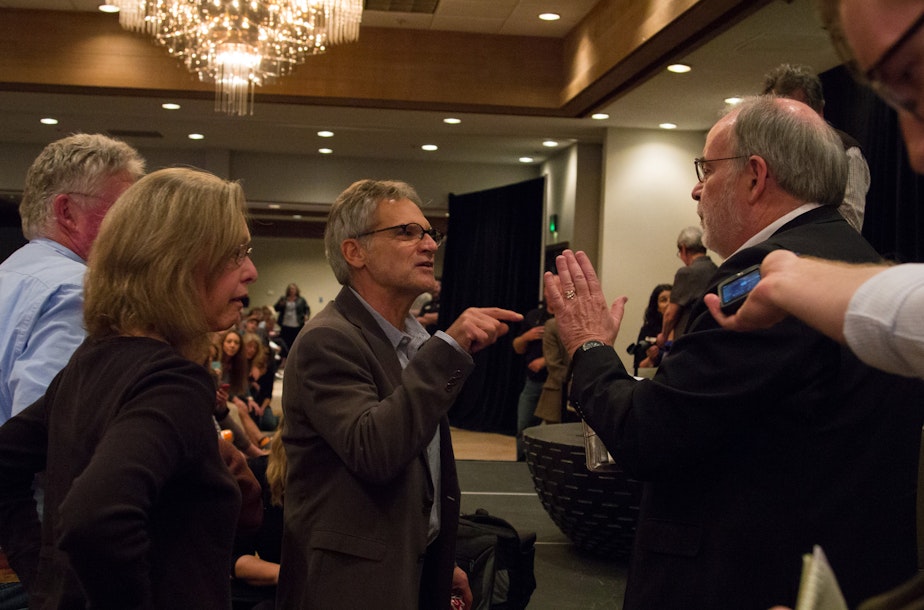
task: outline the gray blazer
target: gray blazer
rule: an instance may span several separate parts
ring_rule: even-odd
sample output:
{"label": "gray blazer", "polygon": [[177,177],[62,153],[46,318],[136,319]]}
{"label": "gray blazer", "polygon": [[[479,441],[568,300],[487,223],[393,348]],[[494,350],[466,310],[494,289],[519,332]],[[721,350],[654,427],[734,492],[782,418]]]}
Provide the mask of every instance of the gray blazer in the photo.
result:
{"label": "gray blazer", "polygon": [[[439,338],[428,341],[403,371],[392,347],[374,319],[350,290],[344,287],[334,301],[307,324],[291,348],[283,388],[284,436],[288,465],[284,508],[285,518],[277,607],[289,609],[375,608],[448,608],[460,496],[446,414],[474,366],[470,358]],[[439,427],[441,442],[441,535],[427,546],[428,521],[433,501],[433,487],[426,459],[426,447]]]}

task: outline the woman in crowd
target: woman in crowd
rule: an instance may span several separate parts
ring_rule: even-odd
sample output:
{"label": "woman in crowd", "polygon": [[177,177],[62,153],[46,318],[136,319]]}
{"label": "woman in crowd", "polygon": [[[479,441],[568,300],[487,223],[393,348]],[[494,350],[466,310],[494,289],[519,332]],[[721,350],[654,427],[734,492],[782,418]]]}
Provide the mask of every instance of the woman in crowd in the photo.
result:
{"label": "woman in crowd", "polygon": [[[203,363],[208,354],[208,333],[236,324],[250,283],[258,276],[251,260],[244,197],[240,186],[200,171],[176,168],[157,171],[138,181],[119,198],[105,218],[87,264],[84,319],[89,335],[39,400],[0,429],[0,541],[30,596],[30,607],[155,608],[227,608],[230,604],[228,559],[241,505],[241,493],[220,455],[212,416],[216,387]],[[40,524],[32,491],[33,475],[45,470],[44,514]]]}
{"label": "woman in crowd", "polygon": [[280,337],[284,344],[284,357],[293,344],[295,339],[302,327],[307,321],[310,315],[310,308],[307,302],[300,294],[298,286],[294,283],[290,283],[286,289],[286,294],[278,299],[275,305],[275,309],[278,314],[278,322]]}
{"label": "woman in crowd", "polygon": [[255,421],[262,417],[264,409],[253,398],[250,385],[250,370],[243,348],[243,339],[239,331],[235,329],[230,329],[223,334],[221,339],[222,353],[222,384],[228,386],[229,401],[236,409],[240,423],[252,443],[261,449],[268,443],[268,439],[261,432]]}
{"label": "woman in crowd", "polygon": [[260,336],[254,333],[243,333],[243,350],[247,365],[251,396],[261,411],[259,415],[251,410],[251,417],[255,422],[260,430],[269,432],[276,431],[278,420],[271,406],[274,378],[273,373],[269,366],[267,351]]}
{"label": "woman in crowd", "polygon": [[222,384],[222,378],[221,339],[222,333],[209,333],[210,338],[209,357],[203,364],[211,371],[216,391],[216,399],[213,414],[218,429],[230,432],[232,444],[246,456],[253,457],[266,455],[266,451],[253,444],[247,434],[238,422],[235,409],[235,415],[232,415],[229,406],[230,397],[229,392],[229,384]]}
{"label": "woman in crowd", "polygon": [[654,367],[658,366],[663,355],[656,344],[656,339],[662,328],[663,315],[669,305],[672,284],[659,284],[653,290],[650,296],[648,305],[644,314],[643,325],[640,330],[635,346],[634,355],[634,364],[636,371],[641,367]]}

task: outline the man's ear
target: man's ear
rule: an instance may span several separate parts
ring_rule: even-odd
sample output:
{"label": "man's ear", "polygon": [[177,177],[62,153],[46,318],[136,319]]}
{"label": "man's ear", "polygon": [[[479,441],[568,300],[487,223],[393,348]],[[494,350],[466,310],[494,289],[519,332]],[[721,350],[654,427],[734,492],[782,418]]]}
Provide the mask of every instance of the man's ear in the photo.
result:
{"label": "man's ear", "polygon": [[345,239],[341,244],[341,252],[344,258],[349,265],[354,268],[359,269],[363,268],[366,264],[366,250],[361,245],[357,239],[353,238]]}
{"label": "man's ear", "polygon": [[751,155],[746,162],[744,173],[748,181],[748,202],[752,204],[759,200],[766,190],[769,177],[769,171],[766,161],[761,157],[757,155]]}
{"label": "man's ear", "polygon": [[52,205],[56,222],[63,229],[69,231],[73,231],[77,229],[77,224],[74,207],[74,203],[67,194],[59,194],[54,197]]}

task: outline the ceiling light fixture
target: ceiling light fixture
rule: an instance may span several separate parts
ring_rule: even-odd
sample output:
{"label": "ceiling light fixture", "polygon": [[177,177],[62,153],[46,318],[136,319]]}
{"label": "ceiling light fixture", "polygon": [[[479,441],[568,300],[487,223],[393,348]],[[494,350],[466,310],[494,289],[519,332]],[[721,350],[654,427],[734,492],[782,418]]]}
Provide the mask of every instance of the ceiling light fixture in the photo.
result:
{"label": "ceiling light fixture", "polygon": [[329,138],[335,136],[334,132],[327,130],[323,130],[318,132],[317,133],[318,136],[324,138]]}
{"label": "ceiling light fixture", "polygon": [[362,0],[184,0],[112,0],[120,9],[119,21],[123,28],[150,35],[173,56],[183,60],[187,68],[203,81],[214,80],[216,88],[215,109],[232,115],[253,114],[254,88],[278,77],[286,76],[309,56],[325,52],[328,45],[358,40],[363,7]]}
{"label": "ceiling light fixture", "polygon": [[166,110],[177,110],[181,108],[180,104],[174,103],[164,103],[160,106]]}
{"label": "ceiling light fixture", "polygon": [[206,137],[202,134],[196,133],[189,133],[187,137],[192,140],[202,140]]}
{"label": "ceiling light fixture", "polygon": [[534,158],[526,156],[519,158],[519,162],[524,163],[530,163],[534,162]]}
{"label": "ceiling light fixture", "polygon": [[428,152],[432,152],[438,150],[438,146],[433,144],[426,144],[421,146],[421,149]]}
{"label": "ceiling light fixture", "polygon": [[736,105],[742,102],[744,98],[738,97],[729,97],[724,100],[725,103],[731,105]]}
{"label": "ceiling light fixture", "polygon": [[665,122],[659,124],[659,127],[666,130],[672,130],[677,128],[677,125],[673,123]]}
{"label": "ceiling light fixture", "polygon": [[556,21],[561,18],[560,14],[549,12],[545,13],[538,14],[539,19],[545,21]]}
{"label": "ceiling light fixture", "polygon": [[98,10],[105,13],[116,13],[120,11],[119,6],[114,4],[104,3],[98,6]]}
{"label": "ceiling light fixture", "polygon": [[58,124],[58,120],[50,117],[46,117],[46,118],[39,119],[41,123],[47,125],[56,125]]}
{"label": "ceiling light fixture", "polygon": [[684,64],[677,63],[679,64],[672,64],[667,67],[667,70],[673,73],[679,74],[691,72],[692,68],[688,65]]}
{"label": "ceiling light fixture", "polygon": [[544,147],[553,148],[558,146],[560,144],[556,141],[552,140],[546,140],[542,143]]}
{"label": "ceiling light fixture", "polygon": [[591,114],[591,119],[596,120],[605,120],[610,118],[610,115],[606,113],[596,113],[592,115]]}
{"label": "ceiling light fixture", "polygon": [[318,152],[322,154],[332,154],[333,150],[329,148],[321,148],[317,150],[319,151]]}
{"label": "ceiling light fixture", "polygon": [[448,117],[443,119],[443,123],[454,125],[459,124],[461,123],[461,119],[460,119],[453,117]]}

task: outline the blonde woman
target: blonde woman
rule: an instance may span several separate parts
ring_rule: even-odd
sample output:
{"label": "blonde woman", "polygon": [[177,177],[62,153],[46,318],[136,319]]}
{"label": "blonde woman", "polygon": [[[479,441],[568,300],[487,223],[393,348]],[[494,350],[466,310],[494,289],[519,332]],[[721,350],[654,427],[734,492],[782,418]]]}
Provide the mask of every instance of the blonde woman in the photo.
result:
{"label": "blonde woman", "polygon": [[[202,362],[208,350],[208,332],[227,328],[238,321],[248,284],[256,280],[241,186],[191,169],[165,169],[150,174],[125,191],[105,218],[88,262],[84,317],[88,336],[42,398],[0,429],[0,541],[30,595],[30,607],[168,608],[224,608],[230,606],[228,559],[241,505],[241,493],[219,454],[212,416],[216,387]],[[34,472],[46,471],[44,514],[40,525],[30,487]]]}

